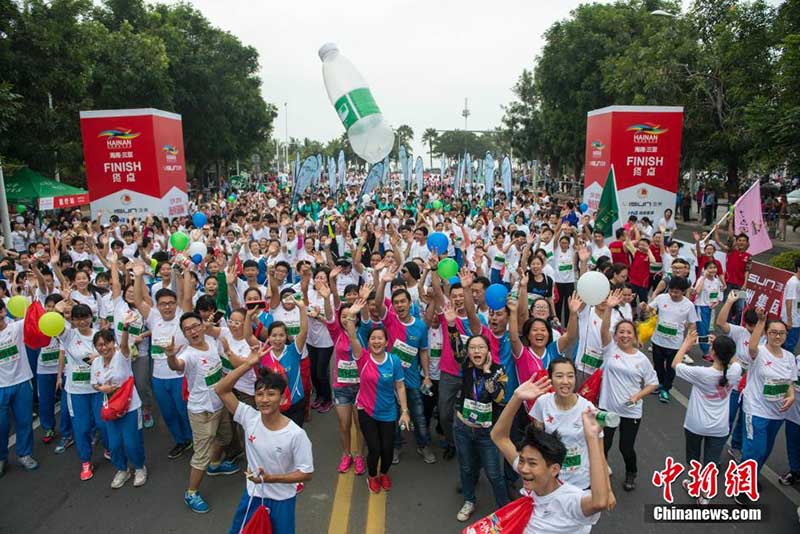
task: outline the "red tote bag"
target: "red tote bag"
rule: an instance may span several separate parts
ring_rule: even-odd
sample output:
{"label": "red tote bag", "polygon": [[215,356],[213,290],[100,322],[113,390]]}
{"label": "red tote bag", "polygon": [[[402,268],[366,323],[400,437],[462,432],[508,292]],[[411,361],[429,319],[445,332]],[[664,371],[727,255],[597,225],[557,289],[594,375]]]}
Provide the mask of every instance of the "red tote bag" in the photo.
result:
{"label": "red tote bag", "polygon": [[133,394],[134,382],[134,377],[130,376],[113,394],[104,405],[101,410],[101,418],[105,421],[110,421],[118,419],[127,414]]}
{"label": "red tote bag", "polygon": [[24,319],[23,334],[25,345],[31,349],[40,349],[48,346],[51,342],[51,338],[42,333],[38,325],[40,317],[46,312],[41,303],[35,299],[30,305],[26,311]]}
{"label": "red tote bag", "polygon": [[599,400],[600,390],[602,382],[602,369],[597,369],[584,383],[579,389],[578,394],[597,406]]}
{"label": "red tote bag", "polygon": [[498,510],[463,529],[462,534],[482,534],[486,533],[499,534],[523,534],[526,526],[531,516],[534,512],[534,501],[532,497],[528,496],[523,496],[500,508]]}

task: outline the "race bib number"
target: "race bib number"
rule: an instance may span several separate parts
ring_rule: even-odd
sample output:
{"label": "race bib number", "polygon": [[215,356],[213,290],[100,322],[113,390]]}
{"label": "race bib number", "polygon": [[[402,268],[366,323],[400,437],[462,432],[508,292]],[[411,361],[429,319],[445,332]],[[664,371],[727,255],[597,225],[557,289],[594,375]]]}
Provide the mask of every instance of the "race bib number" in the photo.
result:
{"label": "race bib number", "polygon": [[598,369],[602,366],[603,360],[603,356],[600,352],[593,349],[587,348],[585,353],[581,356],[581,362],[585,367],[590,368],[594,370]]}
{"label": "race bib number", "polygon": [[570,271],[574,269],[573,265],[569,263],[565,264],[561,263],[563,264],[559,264],[558,269],[559,272],[566,272]]}
{"label": "race bib number", "polygon": [[76,370],[72,372],[72,382],[75,384],[89,384],[91,372],[89,366],[80,366]]}
{"label": "race bib number", "polygon": [[651,263],[649,268],[650,272],[651,273],[656,274],[662,271],[663,264],[661,263]]}
{"label": "race bib number", "polygon": [[300,321],[286,321],[285,323],[288,337],[296,337],[300,332]]}
{"label": "race bib number", "polygon": [[220,355],[221,365],[224,373],[226,374],[231,371],[235,368],[232,363],[229,359],[222,355]]}
{"label": "race bib number", "polygon": [[439,365],[441,358],[441,348],[431,348],[430,353],[430,369],[439,369]]}
{"label": "race bib number", "polygon": [[205,383],[207,387],[212,387],[221,380],[223,374],[222,371],[222,363],[216,365],[207,371],[204,378]]}
{"label": "race bib number", "polygon": [[710,292],[709,295],[709,299],[710,301],[714,301],[718,300],[719,293],[715,291],[716,292]]}
{"label": "race bib number", "polygon": [[344,360],[340,360],[337,364],[337,379],[339,383],[348,384],[358,384],[360,380],[356,361]]}
{"label": "race bib number", "polygon": [[678,335],[678,325],[671,323],[658,321],[656,331],[662,335],[668,337],[674,337]]}
{"label": "race bib number", "polygon": [[768,379],[765,383],[763,389],[763,394],[766,401],[782,401],[788,392],[790,384],[788,380],[780,380]]}
{"label": "race bib number", "polygon": [[[128,331],[130,336],[137,336],[141,334],[142,330],[141,325],[136,326],[136,321],[129,326]],[[124,326],[121,321],[117,323],[117,330],[122,332]]]}
{"label": "race bib number", "polygon": [[19,350],[16,343],[12,343],[7,345],[0,347],[0,365],[9,364],[19,359]]}
{"label": "race bib number", "polygon": [[410,368],[412,365],[417,354],[417,349],[401,341],[397,340],[394,344],[391,352],[396,355],[400,360],[403,368]]}
{"label": "race bib number", "polygon": [[48,352],[42,351],[40,354],[40,361],[43,366],[52,366],[58,363],[59,354],[59,350],[55,350],[53,351],[46,351]]}
{"label": "race bib number", "polygon": [[165,347],[171,343],[171,339],[165,338],[154,338],[153,343],[151,349],[151,357],[154,359],[158,359],[165,360],[166,358]]}
{"label": "race bib number", "polygon": [[484,428],[489,428],[492,424],[492,407],[491,403],[483,403],[469,399],[464,399],[464,403],[462,409],[462,415],[466,420],[472,424],[478,425]]}
{"label": "race bib number", "polygon": [[495,256],[494,259],[495,262],[501,264],[505,264],[505,257],[501,256]]}

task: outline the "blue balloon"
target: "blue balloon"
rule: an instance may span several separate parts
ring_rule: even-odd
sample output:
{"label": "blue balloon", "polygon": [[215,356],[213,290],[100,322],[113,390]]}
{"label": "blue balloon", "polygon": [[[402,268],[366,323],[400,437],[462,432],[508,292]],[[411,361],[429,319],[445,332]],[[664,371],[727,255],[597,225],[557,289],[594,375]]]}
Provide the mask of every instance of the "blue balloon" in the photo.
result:
{"label": "blue balloon", "polygon": [[427,239],[427,246],[430,251],[438,255],[443,255],[447,253],[448,247],[448,239],[446,235],[440,232],[436,232],[429,235]]}
{"label": "blue balloon", "polygon": [[496,311],[505,308],[509,291],[503,284],[496,284],[489,285],[485,292],[485,302],[490,309]]}
{"label": "blue balloon", "polygon": [[588,209],[588,204],[584,203],[582,203],[579,205],[579,209],[581,213],[585,213]]}
{"label": "blue balloon", "polygon": [[448,280],[448,284],[451,286],[457,283],[460,283],[460,279],[458,276],[454,276],[449,279]]}
{"label": "blue balloon", "polygon": [[191,258],[193,262],[197,265],[198,265],[202,262],[203,258],[204,257],[200,254],[194,254]]}
{"label": "blue balloon", "polygon": [[201,228],[207,224],[208,220],[207,216],[202,212],[196,212],[192,218],[193,226],[197,228]]}

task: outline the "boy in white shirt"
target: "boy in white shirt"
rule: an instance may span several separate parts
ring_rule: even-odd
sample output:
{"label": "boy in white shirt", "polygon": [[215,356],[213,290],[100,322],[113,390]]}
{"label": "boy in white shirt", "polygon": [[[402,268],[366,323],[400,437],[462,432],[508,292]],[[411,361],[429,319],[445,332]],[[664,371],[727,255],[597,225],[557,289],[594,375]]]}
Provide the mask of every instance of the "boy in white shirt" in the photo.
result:
{"label": "boy in white shirt", "polygon": [[258,347],[252,347],[248,360],[216,385],[216,391],[225,406],[234,416],[234,420],[244,428],[246,453],[248,464],[246,488],[233,519],[230,532],[237,533],[246,525],[260,504],[264,504],[270,511],[273,534],[295,534],[295,508],[297,484],[311,480],[313,472],[313,459],[311,443],[304,430],[280,413],[280,405],[287,383],[281,375],[264,370],[259,373],[255,386],[255,409],[239,401],[233,393],[233,385],[246,373],[252,373],[260,358]]}

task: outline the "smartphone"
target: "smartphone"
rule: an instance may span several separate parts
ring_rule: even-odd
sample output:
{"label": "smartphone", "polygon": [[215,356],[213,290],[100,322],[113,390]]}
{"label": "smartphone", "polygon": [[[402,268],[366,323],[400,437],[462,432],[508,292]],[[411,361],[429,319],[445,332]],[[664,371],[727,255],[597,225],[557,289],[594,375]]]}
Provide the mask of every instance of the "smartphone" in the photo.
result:
{"label": "smartphone", "polygon": [[740,300],[746,300],[747,296],[747,294],[745,290],[740,290],[736,291],[736,298]]}
{"label": "smartphone", "polygon": [[710,341],[710,336],[698,336],[697,341],[698,344],[708,344]]}
{"label": "smartphone", "polygon": [[220,310],[216,311],[212,317],[212,321],[214,324],[218,324],[223,317],[224,317],[225,313],[224,311]]}
{"label": "smartphone", "polygon": [[250,310],[257,309],[262,309],[266,307],[266,305],[264,301],[252,301],[254,302],[250,302],[246,303],[246,308]]}

